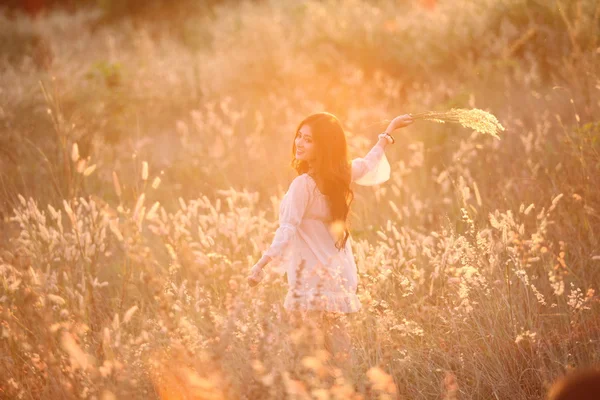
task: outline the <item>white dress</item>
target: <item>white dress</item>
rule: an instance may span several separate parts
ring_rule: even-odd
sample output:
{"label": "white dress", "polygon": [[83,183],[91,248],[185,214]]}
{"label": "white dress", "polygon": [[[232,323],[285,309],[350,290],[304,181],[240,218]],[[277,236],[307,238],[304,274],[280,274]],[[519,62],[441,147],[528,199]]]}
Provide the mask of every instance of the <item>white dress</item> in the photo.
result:
{"label": "white dress", "polygon": [[[346,241],[345,249],[339,251],[335,246],[335,240],[329,230],[331,220],[329,206],[325,196],[321,193],[312,177],[305,173],[294,178],[280,204],[279,217],[279,225],[271,245],[264,254],[273,258],[269,266],[282,275],[286,272],[289,289],[284,302],[284,308],[291,310],[323,310],[331,312],[351,313],[359,310],[362,306],[356,294],[358,281],[357,270],[352,250],[351,237]],[[390,178],[390,166],[382,146],[378,143],[362,158],[352,159],[352,182],[365,186],[369,186],[382,183]]]}

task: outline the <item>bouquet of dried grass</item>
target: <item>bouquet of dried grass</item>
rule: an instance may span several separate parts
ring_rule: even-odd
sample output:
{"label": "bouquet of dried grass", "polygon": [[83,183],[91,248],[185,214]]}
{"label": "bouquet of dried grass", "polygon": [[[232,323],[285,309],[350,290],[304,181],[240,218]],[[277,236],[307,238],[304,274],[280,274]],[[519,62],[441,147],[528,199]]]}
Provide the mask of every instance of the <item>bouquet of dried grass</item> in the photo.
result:
{"label": "bouquet of dried grass", "polygon": [[471,128],[480,133],[488,134],[500,140],[498,133],[506,130],[499,122],[495,116],[485,111],[478,109],[450,109],[452,110],[439,112],[430,111],[413,114],[410,114],[414,120],[427,120],[442,123],[450,122],[451,123],[458,123],[464,127]]}

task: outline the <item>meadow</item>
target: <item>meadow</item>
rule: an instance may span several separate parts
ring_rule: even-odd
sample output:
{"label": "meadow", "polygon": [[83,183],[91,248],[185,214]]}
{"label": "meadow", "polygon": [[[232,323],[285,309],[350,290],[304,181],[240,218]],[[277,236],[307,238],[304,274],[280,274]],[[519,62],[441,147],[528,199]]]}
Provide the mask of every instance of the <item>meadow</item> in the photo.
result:
{"label": "meadow", "polygon": [[[593,0],[402,0],[309,0],[304,2],[260,1],[193,3],[125,15],[110,0],[71,10],[49,8],[34,16],[0,7],[0,399],[189,399],[261,398],[341,399],[543,399],[552,381],[574,369],[600,365],[600,4]],[[295,328],[287,324],[282,304],[287,282],[272,273],[256,288],[248,287],[246,275],[270,244],[277,225],[278,205],[295,173],[290,166],[293,135],[298,123],[311,112],[330,111],[344,123],[352,158],[365,155],[391,118],[399,114],[475,107],[494,114],[506,129],[499,139],[453,124],[419,121],[395,133],[396,143],[385,150],[391,165],[391,180],[375,187],[356,187],[350,228],[360,277],[359,294],[363,308],[351,321],[355,363],[350,378],[331,366],[327,353],[314,346],[321,339],[311,326]]]}

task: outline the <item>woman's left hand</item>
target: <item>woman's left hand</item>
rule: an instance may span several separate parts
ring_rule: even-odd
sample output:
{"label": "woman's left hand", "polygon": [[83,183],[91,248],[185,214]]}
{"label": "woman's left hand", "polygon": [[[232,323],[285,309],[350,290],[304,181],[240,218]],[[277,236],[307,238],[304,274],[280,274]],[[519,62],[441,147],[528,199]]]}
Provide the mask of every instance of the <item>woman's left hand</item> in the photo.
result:
{"label": "woman's left hand", "polygon": [[414,121],[411,115],[409,114],[405,114],[396,117],[391,121],[386,132],[391,133],[393,130],[405,127],[413,123]]}
{"label": "woman's left hand", "polygon": [[256,264],[251,268],[250,273],[247,278],[248,284],[252,287],[256,286],[263,278],[264,276],[263,266]]}

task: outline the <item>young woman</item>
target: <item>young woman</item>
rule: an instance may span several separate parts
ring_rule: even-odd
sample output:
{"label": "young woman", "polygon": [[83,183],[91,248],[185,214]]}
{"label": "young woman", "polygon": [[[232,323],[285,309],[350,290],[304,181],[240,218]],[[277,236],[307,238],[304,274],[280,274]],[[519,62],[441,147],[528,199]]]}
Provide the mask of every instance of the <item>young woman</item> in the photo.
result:
{"label": "young woman", "polygon": [[324,112],[311,115],[304,119],[297,128],[292,149],[292,166],[298,173],[281,202],[279,213],[279,225],[271,245],[263,254],[262,258],[251,268],[248,281],[251,286],[258,284],[264,276],[263,268],[272,261],[278,273],[287,273],[289,289],[283,307],[292,314],[313,317],[321,324],[325,334],[325,345],[331,353],[341,359],[349,357],[350,344],[349,337],[339,316],[359,311],[361,305],[356,293],[358,281],[357,269],[353,255],[347,221],[353,196],[350,186],[351,182],[366,186],[383,183],[390,178],[390,166],[384,152],[385,147],[395,141],[389,133],[413,123],[411,115],[402,115],[393,119],[386,130],[379,135],[379,140],[364,158],[356,158],[349,163],[345,133],[339,121],[334,115]]}

